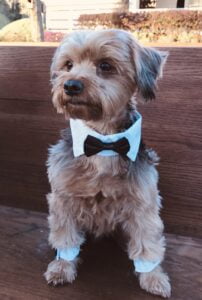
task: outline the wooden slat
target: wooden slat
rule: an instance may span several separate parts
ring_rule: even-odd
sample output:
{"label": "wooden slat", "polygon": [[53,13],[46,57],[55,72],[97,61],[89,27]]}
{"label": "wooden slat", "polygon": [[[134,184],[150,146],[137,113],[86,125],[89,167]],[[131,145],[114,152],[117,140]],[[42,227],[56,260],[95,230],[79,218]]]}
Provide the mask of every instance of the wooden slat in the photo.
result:
{"label": "wooden slat", "polygon": [[[57,288],[51,287],[47,285],[43,276],[48,263],[53,259],[54,253],[50,248],[47,241],[48,230],[47,227],[47,215],[45,214],[4,207],[0,206],[0,254],[1,258],[0,279],[0,299],[31,300],[42,300],[46,299],[53,300],[57,299],[92,300],[121,300],[125,299],[130,300],[136,299],[141,300],[159,300],[159,297],[152,296],[140,289],[137,279],[133,273],[133,264],[127,257],[126,253],[119,246],[116,241],[111,238],[107,238],[97,241],[89,238],[86,244],[82,247],[81,256],[83,262],[78,269],[78,277],[74,283]],[[202,252],[202,240],[188,237],[183,237],[169,234],[167,237],[167,251],[164,266],[171,279],[172,289],[172,300],[201,300],[202,290],[201,280],[202,276],[202,266],[201,262]]]}
{"label": "wooden slat", "polygon": [[50,100],[50,90],[51,90],[49,82],[50,77],[49,73],[51,58],[55,49],[54,47],[17,47],[19,46],[10,47],[2,46],[0,49],[0,98],[11,99],[19,99],[46,100]]}
{"label": "wooden slat", "polygon": [[[5,204],[12,204],[18,207],[29,207],[35,210],[46,209],[46,204],[45,195],[48,190],[48,185],[46,177],[45,163],[47,154],[47,148],[59,138],[59,128],[67,126],[63,120],[59,121],[49,102],[42,101],[15,99],[1,99],[0,102],[1,109],[0,110],[1,145],[0,149],[1,181],[1,202]],[[14,108],[11,112],[10,107]]]}
{"label": "wooden slat", "polygon": [[[51,11],[49,10],[47,11],[46,16],[47,21],[54,19],[59,19],[57,20],[64,19],[68,19],[74,17],[79,17],[81,14],[81,8],[77,7],[74,8],[72,7],[68,10]],[[111,12],[115,11],[115,8],[110,6],[111,7],[107,6],[106,8],[90,7],[86,7],[82,8],[82,14],[91,14],[102,13],[106,11]]]}
{"label": "wooden slat", "polygon": [[[156,101],[138,106],[143,116],[143,136],[147,145],[156,149],[162,159],[159,167],[160,175],[160,189],[164,200],[162,213],[166,226],[166,231],[196,236],[201,236],[202,228],[202,206],[201,197],[202,175],[202,111],[201,86],[202,76],[201,72],[202,66],[202,48],[179,48],[171,47],[162,49],[171,51],[165,70],[164,77],[160,82]],[[0,153],[0,203],[37,210],[46,210],[46,204],[45,195],[49,188],[46,177],[45,164],[48,145],[56,142],[59,136],[59,130],[67,125],[62,116],[56,114],[52,108],[49,81],[49,67],[55,47],[26,47],[6,46],[0,48],[0,138],[1,142]]]}
{"label": "wooden slat", "polygon": [[81,5],[81,6],[86,4],[87,5],[92,5],[102,6],[107,4],[114,5],[118,4],[122,4],[122,1],[120,0],[87,0],[89,1],[83,0],[67,0],[69,1],[63,0],[57,0],[57,2],[53,0],[45,0],[44,3],[45,3],[47,7],[70,7],[73,5]]}
{"label": "wooden slat", "polygon": [[109,3],[111,2],[102,3],[102,5],[100,5],[96,3],[78,3],[76,2],[71,5],[57,6],[59,5],[51,6],[47,6],[46,8],[46,12],[55,12],[55,13],[72,11],[73,10],[79,10],[81,15],[82,13],[83,15],[83,10],[89,9],[90,10],[96,9],[97,10],[109,9],[120,8],[120,3]]}
{"label": "wooden slat", "polygon": [[62,31],[66,32],[70,30],[77,30],[80,26],[78,20],[81,14],[86,14],[88,15],[98,13],[112,13],[116,11],[117,12],[120,8],[120,6],[118,6],[106,5],[106,7],[92,6],[81,7],[77,6],[70,6],[68,10],[66,9],[68,8],[61,8],[60,10],[60,7],[54,8],[52,10],[48,8],[46,14],[46,24],[47,30],[56,31]]}
{"label": "wooden slat", "polygon": [[47,29],[49,30],[58,32],[59,31],[63,32],[75,30],[76,28],[75,23],[77,23],[73,20],[50,20],[46,23],[47,25]]}
{"label": "wooden slat", "polygon": [[[202,203],[200,199],[202,183],[202,100],[200,91],[202,79],[202,74],[200,71],[202,68],[202,49],[182,48],[176,49],[170,49],[170,56],[164,72],[165,76],[159,83],[159,90],[156,101],[143,106],[140,109],[144,117],[143,126],[143,134],[147,144],[157,150],[161,158],[161,162],[159,166],[160,178],[160,190],[164,200],[164,208],[162,212],[163,217],[167,225],[167,230],[174,232],[188,233],[202,236]],[[176,51],[174,56],[173,50]]]}
{"label": "wooden slat", "polygon": [[119,0],[113,0],[109,1],[105,0],[101,1],[100,0],[88,1],[77,1],[79,0],[67,1],[60,0],[56,2],[54,1],[45,1],[46,5],[46,25],[48,30],[61,31],[73,30],[78,29],[77,22],[80,15],[84,14],[107,13],[111,13],[116,12],[122,10],[123,6],[123,2]]}

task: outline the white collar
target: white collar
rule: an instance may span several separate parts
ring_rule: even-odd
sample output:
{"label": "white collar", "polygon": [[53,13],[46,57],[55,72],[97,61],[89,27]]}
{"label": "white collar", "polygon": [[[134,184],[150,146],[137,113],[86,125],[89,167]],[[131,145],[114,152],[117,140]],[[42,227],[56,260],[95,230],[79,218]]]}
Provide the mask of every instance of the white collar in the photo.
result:
{"label": "white collar", "polygon": [[[132,126],[125,131],[119,133],[108,135],[104,135],[100,134],[87,126],[82,120],[78,119],[70,119],[70,126],[72,135],[73,143],[73,153],[75,158],[84,154],[84,142],[88,135],[95,137],[106,143],[115,142],[124,137],[127,138],[130,145],[130,149],[127,154],[128,158],[129,158],[133,161],[135,161],[138,152],[141,139],[141,129],[142,117],[139,112],[135,112],[136,121]],[[114,156],[119,154],[114,151],[109,150],[103,150],[96,155],[105,156]]]}

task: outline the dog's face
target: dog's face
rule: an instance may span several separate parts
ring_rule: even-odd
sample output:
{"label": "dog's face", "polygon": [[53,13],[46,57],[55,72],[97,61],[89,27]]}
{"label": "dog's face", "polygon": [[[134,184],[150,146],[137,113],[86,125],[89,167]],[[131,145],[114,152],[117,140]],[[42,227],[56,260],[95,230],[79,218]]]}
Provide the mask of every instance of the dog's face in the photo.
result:
{"label": "dog's face", "polygon": [[133,38],[130,34],[121,30],[104,30],[102,31],[85,31],[75,32],[67,36],[56,51],[51,68],[51,78],[53,86],[53,103],[59,113],[64,113],[68,117],[82,119],[88,121],[97,121],[102,119],[111,118],[117,115],[131,104],[134,95],[138,92],[147,100],[155,97],[154,93],[157,79],[161,74],[163,64],[168,54],[153,49],[141,47]]}

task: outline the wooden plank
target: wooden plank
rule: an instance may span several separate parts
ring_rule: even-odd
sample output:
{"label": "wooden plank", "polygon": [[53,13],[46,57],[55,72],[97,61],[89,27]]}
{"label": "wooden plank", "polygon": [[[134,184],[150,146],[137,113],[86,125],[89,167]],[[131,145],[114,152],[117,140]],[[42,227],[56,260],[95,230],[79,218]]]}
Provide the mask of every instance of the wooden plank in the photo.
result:
{"label": "wooden plank", "polygon": [[50,80],[49,70],[50,68],[51,58],[55,49],[54,47],[36,47],[32,46],[27,48],[27,47],[12,46],[10,47],[2,46],[0,49],[0,65],[1,69],[0,76],[0,98],[7,99],[24,99],[41,100],[43,99],[50,100],[50,90],[51,90],[49,82]]}
{"label": "wooden plank", "polygon": [[[201,48],[201,43],[197,42],[193,43],[189,43],[183,42],[185,43],[170,42],[162,42],[157,44],[156,42],[151,42],[145,41],[140,43],[144,46],[153,47],[157,47],[158,44],[158,48],[165,48],[170,49],[171,47],[178,48],[197,48],[195,47]],[[56,47],[60,44],[57,42],[41,42],[37,43],[33,42],[26,43],[28,42],[22,42],[18,41],[20,42],[0,42],[0,46],[2,47],[9,46],[21,46],[25,47],[30,48],[31,46],[38,47],[38,46],[42,48],[45,47]]]}
{"label": "wooden plank", "polygon": [[54,143],[59,137],[60,129],[67,125],[63,118],[58,116],[52,108],[51,102],[32,99],[0,99],[0,128],[4,129],[0,131],[1,141],[6,141],[1,144],[0,152],[1,180],[0,184],[1,190],[1,204],[14,205],[18,207],[28,207],[34,210],[46,210],[46,201],[45,196],[49,189],[46,176],[45,162],[47,158],[47,150],[50,144]]}
{"label": "wooden plank", "polygon": [[[108,11],[108,13],[113,12],[117,9],[116,8],[111,6],[107,6],[107,7],[100,8],[96,7],[83,7],[85,8],[75,7],[71,7],[70,9],[62,10],[54,11],[56,10],[48,10],[46,13],[46,15],[47,21],[51,19],[58,19],[58,20],[66,18],[71,18],[73,15],[74,17],[76,16],[78,17],[83,14],[91,14],[102,13],[106,11]],[[82,12],[81,11],[82,8]]]}
{"label": "wooden plank", "polygon": [[[53,299],[96,300],[121,300],[125,299],[130,300],[136,299],[141,300],[157,300],[161,298],[152,296],[140,289],[137,279],[134,275],[132,263],[127,257],[126,253],[119,246],[117,241],[111,238],[107,238],[95,241],[89,237],[87,242],[82,248],[81,256],[83,263],[79,266],[77,279],[73,284],[55,288],[47,285],[43,276],[48,263],[53,259],[54,253],[50,248],[47,242],[48,229],[47,228],[46,214],[17,209],[9,208],[0,206],[0,254],[1,258],[0,279],[0,299],[31,300]],[[167,237],[167,252],[164,267],[171,278],[172,290],[172,300],[188,300],[192,299],[197,300],[201,299],[202,291],[201,281],[202,275],[202,267],[201,263],[202,249],[202,240],[194,238],[178,236],[169,234]]]}
{"label": "wooden plank", "polygon": [[52,1],[46,1],[46,26],[48,30],[55,31],[65,31],[74,30],[78,29],[78,19],[80,15],[84,14],[107,13],[111,13],[119,11],[122,9],[123,5],[122,1],[116,1],[118,0],[110,1],[103,0],[102,2],[98,1],[88,1],[87,3],[83,1],[70,1],[68,2],[60,1],[56,4]]}
{"label": "wooden plank", "polygon": [[58,5],[46,7],[46,12],[66,12],[74,10],[79,10],[80,14],[83,14],[83,10],[87,9],[92,10],[92,9],[101,10],[108,8],[111,9],[118,8],[122,7],[120,5],[120,3],[109,3],[111,2],[102,3],[102,5],[100,5],[96,3],[78,3],[76,2],[71,5],[58,6]]}
{"label": "wooden plank", "polygon": [[195,50],[191,49],[182,48],[178,50],[178,56],[173,55],[172,50],[170,50],[170,56],[164,72],[165,76],[159,83],[159,90],[156,101],[140,107],[144,117],[143,128],[143,136],[148,145],[157,150],[161,158],[159,167],[160,177],[160,190],[164,200],[162,215],[166,223],[166,229],[170,232],[179,232],[187,234],[194,234],[202,236],[202,204],[201,200],[202,172],[202,106],[200,89],[201,85],[202,75],[200,71],[202,68],[202,49]]}
{"label": "wooden plank", "polygon": [[65,20],[51,20],[47,21],[47,29],[53,31],[55,30],[56,32],[61,31],[61,32],[64,31],[64,32],[71,31],[76,29],[75,26],[75,22],[76,24],[75,20],[67,19]]}
{"label": "wooden plank", "polygon": [[[160,48],[171,52],[165,70],[164,77],[160,82],[156,101],[138,106],[143,116],[143,136],[147,145],[156,149],[162,159],[159,166],[160,176],[159,188],[164,199],[162,213],[166,226],[166,231],[196,236],[201,236],[202,228],[202,204],[201,200],[202,172],[202,117],[201,85],[202,77],[202,47],[193,48],[189,47],[185,48]],[[59,136],[59,130],[66,126],[63,116],[57,115],[52,107],[49,80],[49,68],[55,47],[29,47],[5,46],[0,48],[0,138],[1,142],[0,153],[1,170],[0,175],[0,203],[37,210],[46,210],[45,195],[48,189],[45,167],[48,145],[55,143]]]}
{"label": "wooden plank", "polygon": [[56,31],[63,31],[76,30],[81,25],[77,23],[80,16],[80,15],[84,14],[91,15],[89,14],[102,13],[111,13],[116,12],[120,10],[120,5],[115,6],[110,4],[101,7],[96,5],[95,6],[89,5],[91,6],[82,6],[76,5],[65,7],[64,8],[59,6],[57,7],[49,8],[48,6],[46,13],[46,24],[47,30]]}
{"label": "wooden plank", "polygon": [[68,2],[65,0],[57,0],[57,4],[55,0],[46,0],[44,1],[45,3],[47,8],[52,7],[69,7],[73,5],[81,5],[81,6],[85,4],[88,5],[93,5],[102,6],[109,3],[109,4],[113,5],[122,4],[122,1],[120,0],[87,0],[89,1],[83,0],[84,1],[78,0],[68,0]]}

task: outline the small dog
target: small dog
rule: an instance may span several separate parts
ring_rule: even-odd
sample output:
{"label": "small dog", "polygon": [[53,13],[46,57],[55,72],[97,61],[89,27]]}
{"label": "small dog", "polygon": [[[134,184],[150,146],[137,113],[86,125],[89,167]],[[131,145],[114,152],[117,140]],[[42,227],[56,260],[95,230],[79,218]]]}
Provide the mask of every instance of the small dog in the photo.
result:
{"label": "small dog", "polygon": [[171,289],[168,276],[164,273],[160,265],[164,257],[165,247],[165,240],[163,236],[163,224],[159,216],[159,210],[161,206],[161,200],[157,186],[158,176],[155,166],[158,162],[158,158],[154,151],[146,149],[141,140],[141,116],[136,109],[136,99],[141,98],[148,100],[155,98],[156,81],[162,74],[162,69],[167,57],[167,53],[140,46],[129,33],[121,30],[105,30],[101,31],[86,31],[74,32],[66,37],[56,51],[51,68],[51,77],[53,88],[53,103],[59,113],[63,113],[70,122],[70,128],[63,131],[61,140],[54,146],[50,148],[48,163],[48,174],[52,192],[47,196],[49,207],[49,224],[50,230],[49,241],[51,246],[57,250],[57,256],[48,266],[45,276],[47,282],[55,285],[73,281],[76,277],[78,257],[80,247],[84,241],[86,232],[91,232],[97,237],[106,233],[113,232],[117,227],[121,228],[127,238],[127,252],[129,257],[133,262],[141,287],[151,293],[165,297],[170,297]]}

